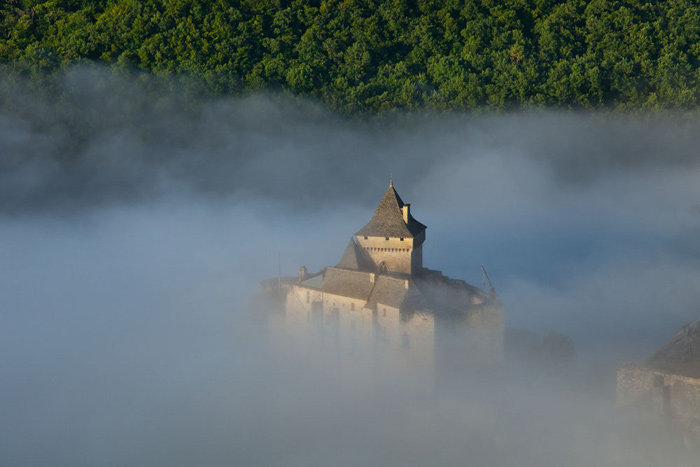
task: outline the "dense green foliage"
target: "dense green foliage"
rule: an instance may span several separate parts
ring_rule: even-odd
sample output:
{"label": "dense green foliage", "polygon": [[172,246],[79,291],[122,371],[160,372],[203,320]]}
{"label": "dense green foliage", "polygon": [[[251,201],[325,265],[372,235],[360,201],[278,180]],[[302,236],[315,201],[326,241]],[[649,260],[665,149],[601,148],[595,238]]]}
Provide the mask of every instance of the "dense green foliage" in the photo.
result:
{"label": "dense green foliage", "polygon": [[0,62],[26,73],[53,71],[77,62],[98,61],[129,69],[135,68],[161,75],[185,76],[199,80],[212,94],[234,94],[262,89],[271,89],[319,99],[346,112],[423,108],[443,110],[553,106],[568,108],[620,108],[625,109],[698,108],[700,93],[700,4],[690,0],[647,1],[637,0],[144,0],[7,0],[0,7]]}

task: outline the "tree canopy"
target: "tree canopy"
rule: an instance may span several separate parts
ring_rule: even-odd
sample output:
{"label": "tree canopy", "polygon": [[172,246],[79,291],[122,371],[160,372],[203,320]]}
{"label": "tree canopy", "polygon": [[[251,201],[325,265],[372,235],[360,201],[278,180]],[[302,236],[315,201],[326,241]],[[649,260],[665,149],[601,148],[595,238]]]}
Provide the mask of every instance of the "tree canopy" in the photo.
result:
{"label": "tree canopy", "polygon": [[533,107],[639,109],[697,109],[700,95],[700,3],[689,0],[648,1],[638,0],[140,0],[6,0],[0,7],[0,63],[26,74],[51,73],[76,63],[95,62],[162,75],[184,76],[198,81],[213,95],[272,90],[314,98],[346,113],[424,108],[435,110],[511,109]]}

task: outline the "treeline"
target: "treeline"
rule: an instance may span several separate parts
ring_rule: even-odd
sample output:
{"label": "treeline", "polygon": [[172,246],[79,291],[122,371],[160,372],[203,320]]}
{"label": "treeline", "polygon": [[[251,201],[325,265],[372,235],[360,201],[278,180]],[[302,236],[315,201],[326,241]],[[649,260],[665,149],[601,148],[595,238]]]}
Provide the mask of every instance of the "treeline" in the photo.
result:
{"label": "treeline", "polygon": [[700,96],[700,4],[690,0],[647,1],[637,0],[235,0],[5,0],[0,7],[0,63],[28,75],[55,71],[72,64],[93,61],[164,75],[185,76],[201,82],[210,94],[236,94],[265,89],[313,97],[345,112],[424,108],[439,110],[496,109],[548,106],[567,108],[656,109],[670,108],[697,109]]}

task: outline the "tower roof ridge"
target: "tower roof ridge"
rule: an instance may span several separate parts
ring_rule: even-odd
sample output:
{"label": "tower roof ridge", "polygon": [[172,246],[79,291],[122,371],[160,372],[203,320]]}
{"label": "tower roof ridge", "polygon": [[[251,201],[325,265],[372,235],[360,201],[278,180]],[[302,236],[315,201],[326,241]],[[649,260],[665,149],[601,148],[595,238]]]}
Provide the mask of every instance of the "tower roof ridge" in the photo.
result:
{"label": "tower roof ridge", "polygon": [[336,267],[345,269],[356,270],[361,270],[365,269],[364,264],[360,257],[357,250],[357,246],[355,242],[354,238],[351,238],[341,258]]}
{"label": "tower roof ridge", "polygon": [[404,219],[402,210],[405,204],[393,186],[393,180],[390,180],[390,184],[370,221],[361,229],[355,234],[359,236],[376,236],[413,238],[428,227],[413,218],[409,213],[407,223]]}

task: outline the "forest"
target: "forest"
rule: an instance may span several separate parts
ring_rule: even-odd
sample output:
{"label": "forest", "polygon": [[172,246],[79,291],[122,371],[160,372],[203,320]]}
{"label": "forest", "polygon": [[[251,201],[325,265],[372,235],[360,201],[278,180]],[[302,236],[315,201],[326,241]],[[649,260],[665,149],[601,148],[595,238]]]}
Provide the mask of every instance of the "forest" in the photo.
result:
{"label": "forest", "polygon": [[696,1],[591,0],[129,0],[5,0],[0,7],[0,66],[4,71],[31,78],[45,76],[78,64],[103,64],[113,68],[198,83],[207,95],[239,95],[254,92],[275,92],[313,99],[346,114],[424,109],[435,111],[494,111],[537,108],[628,110],[698,109],[700,91],[700,4]]}

